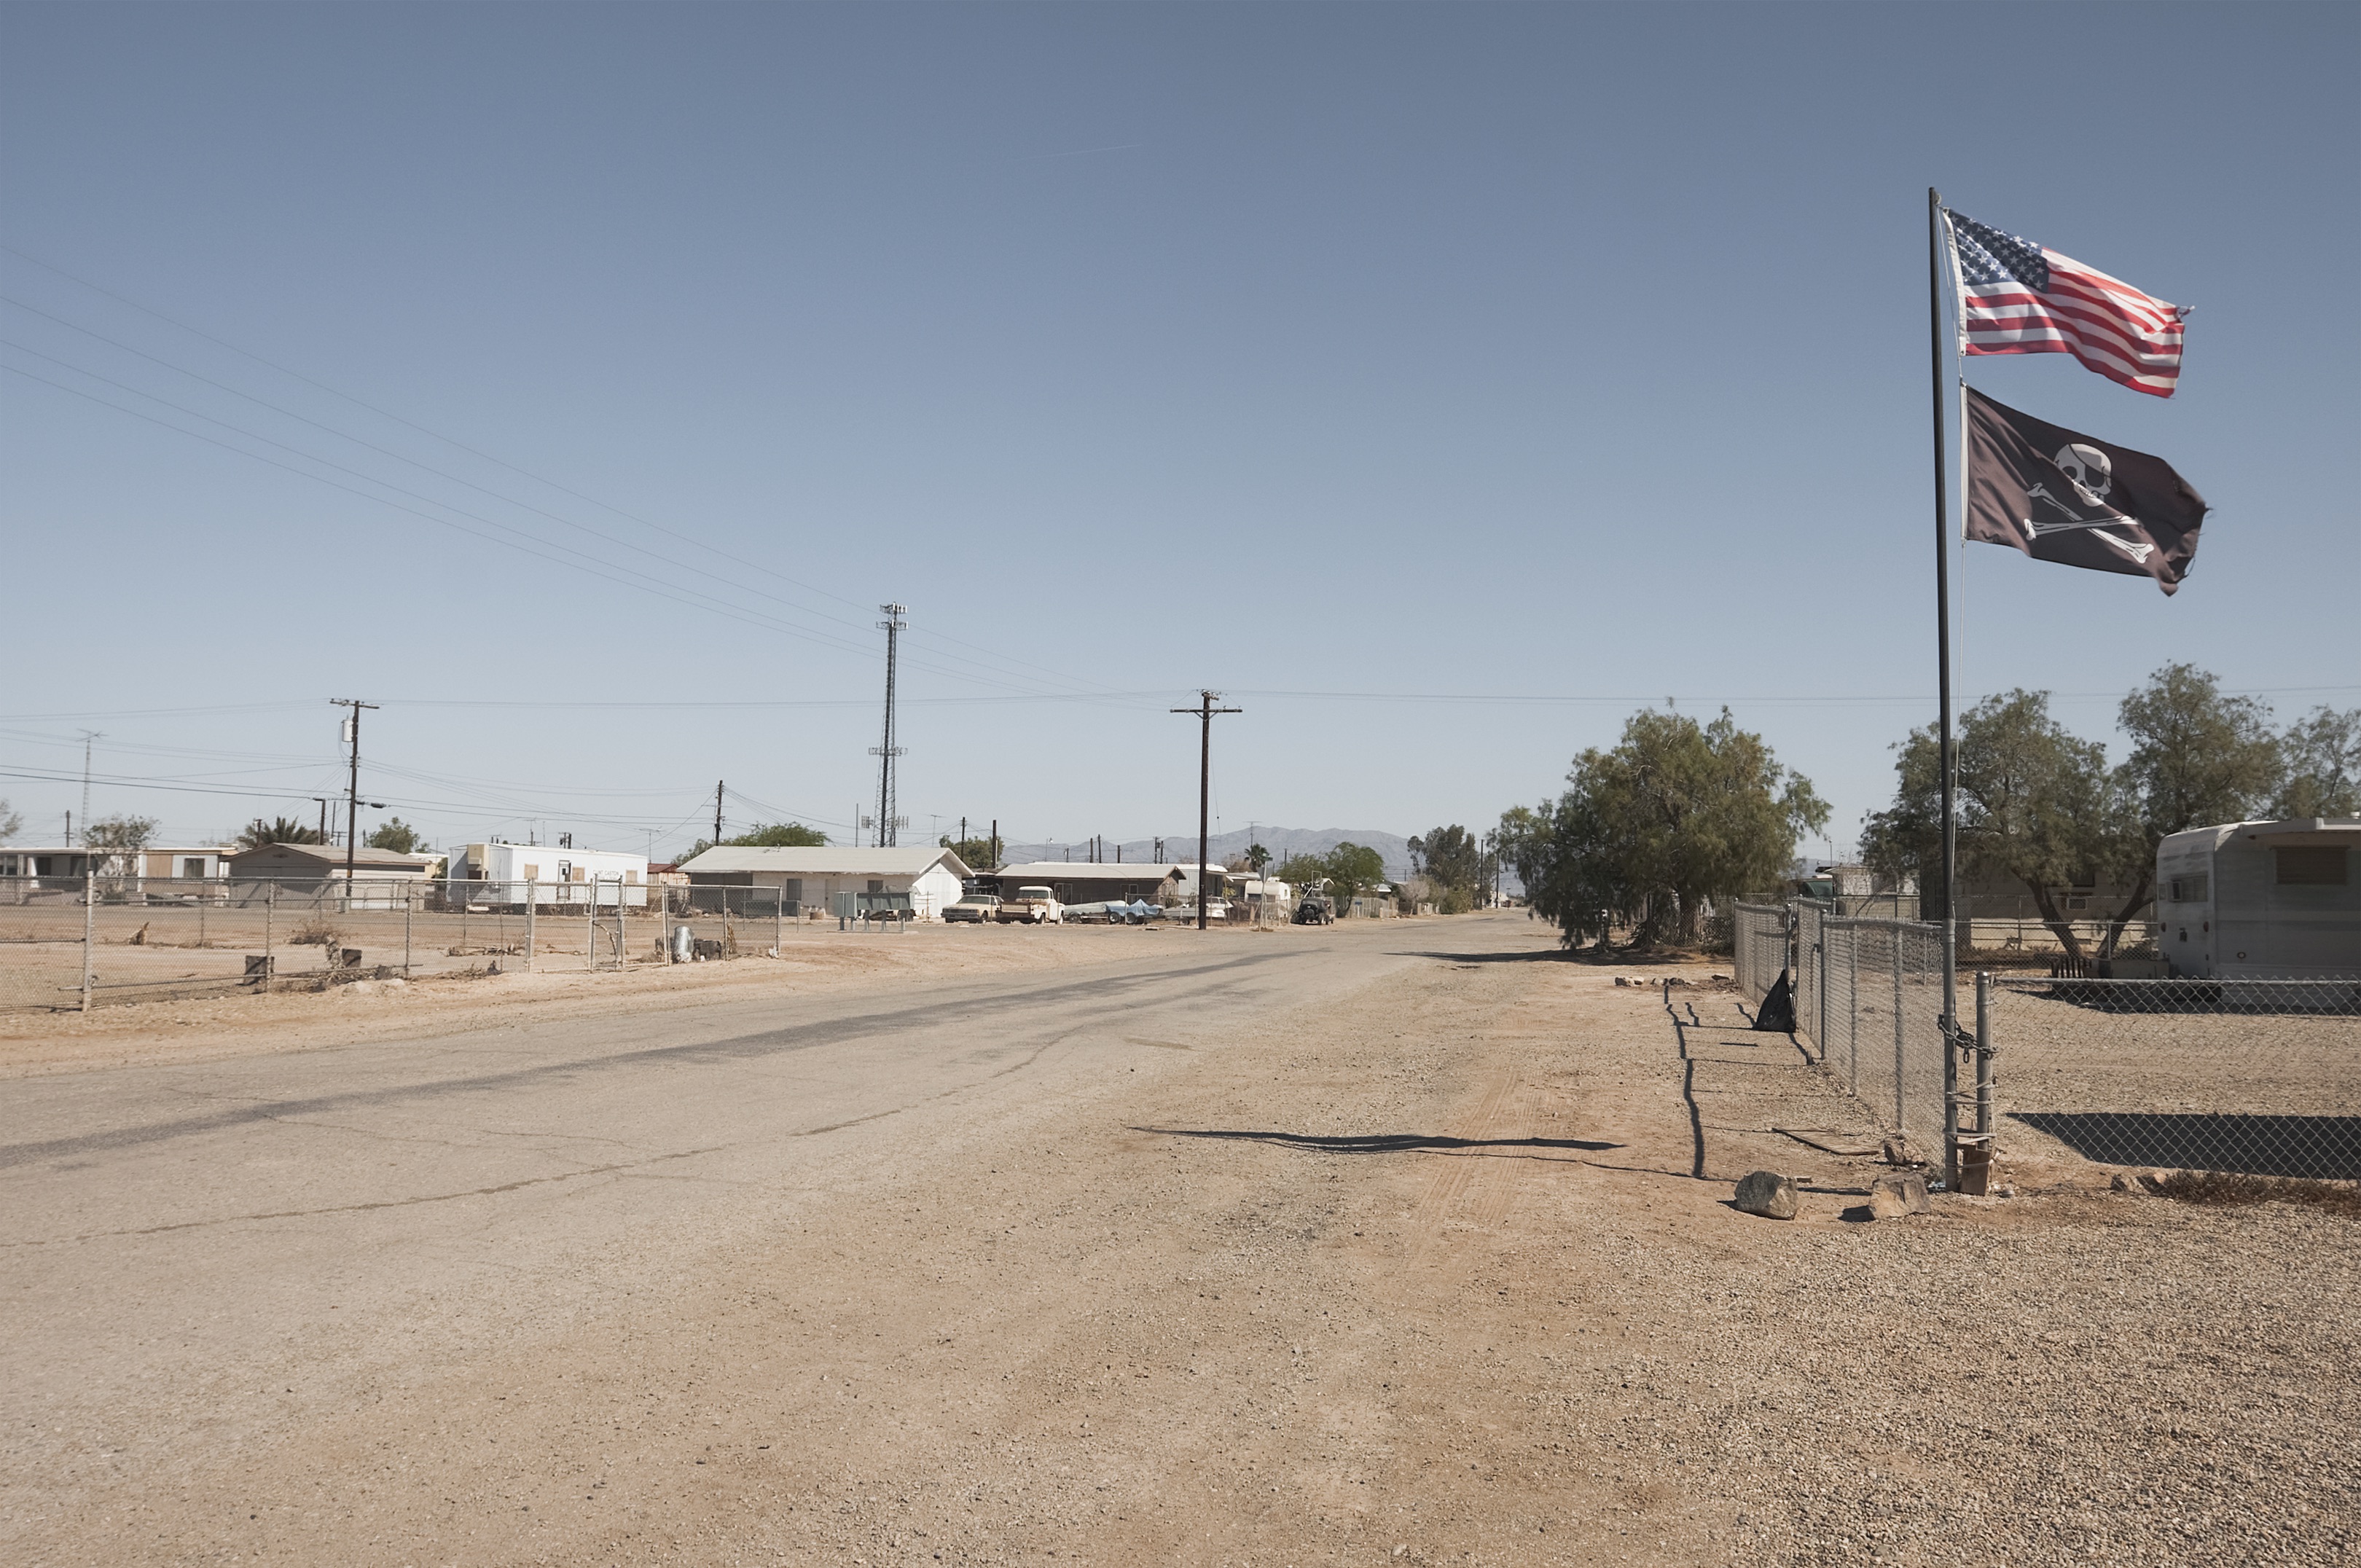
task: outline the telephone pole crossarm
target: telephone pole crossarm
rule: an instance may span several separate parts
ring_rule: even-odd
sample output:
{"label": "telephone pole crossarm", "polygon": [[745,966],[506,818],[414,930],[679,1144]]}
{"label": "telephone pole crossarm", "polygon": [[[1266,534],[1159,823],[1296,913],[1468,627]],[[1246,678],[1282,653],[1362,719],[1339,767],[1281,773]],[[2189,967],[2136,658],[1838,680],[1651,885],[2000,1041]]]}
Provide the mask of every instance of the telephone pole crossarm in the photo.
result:
{"label": "telephone pole crossarm", "polygon": [[1220,695],[1209,689],[1202,691],[1199,706],[1170,709],[1171,713],[1191,715],[1201,718],[1201,796],[1199,853],[1197,867],[1197,927],[1202,931],[1208,927],[1207,910],[1209,878],[1207,866],[1209,834],[1211,718],[1219,714],[1241,714],[1241,708],[1215,707]]}

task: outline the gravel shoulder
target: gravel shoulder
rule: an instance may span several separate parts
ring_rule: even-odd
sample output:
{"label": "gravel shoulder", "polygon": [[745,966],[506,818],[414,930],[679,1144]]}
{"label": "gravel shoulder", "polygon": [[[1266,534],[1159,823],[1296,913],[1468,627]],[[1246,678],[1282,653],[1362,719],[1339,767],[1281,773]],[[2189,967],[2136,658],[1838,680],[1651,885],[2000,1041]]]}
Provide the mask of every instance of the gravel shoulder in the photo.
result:
{"label": "gravel shoulder", "polygon": [[[527,1301],[518,1332],[461,1343],[423,1333],[400,1365],[355,1379],[340,1401],[165,1465],[75,1433],[11,1437],[0,1460],[69,1475],[0,1522],[20,1563],[190,1563],[236,1555],[350,1563],[2322,1563],[2355,1555],[2348,1437],[2361,1423],[2350,1336],[2361,1298],[2354,1219],[2288,1203],[2212,1209],[2105,1191],[2083,1174],[2004,1201],[1939,1199],[1933,1215],[1867,1224],[1855,1218],[1872,1166],[1775,1129],[1849,1135],[1847,1105],[1780,1036],[1750,1036],[1726,992],[1614,986],[1611,973],[1562,959],[1524,920],[1478,917],[1347,934],[1401,959],[1353,990],[1206,1035],[1178,1026],[1123,1040],[1107,1073],[1004,1103],[993,1121],[854,1145],[831,1179],[756,1195],[729,1234],[645,1238],[610,1263],[633,1293]],[[1783,1224],[1732,1211],[1730,1181],[1768,1164],[1807,1182],[1803,1213]],[[259,1363],[252,1376],[301,1380],[304,1365]]]}

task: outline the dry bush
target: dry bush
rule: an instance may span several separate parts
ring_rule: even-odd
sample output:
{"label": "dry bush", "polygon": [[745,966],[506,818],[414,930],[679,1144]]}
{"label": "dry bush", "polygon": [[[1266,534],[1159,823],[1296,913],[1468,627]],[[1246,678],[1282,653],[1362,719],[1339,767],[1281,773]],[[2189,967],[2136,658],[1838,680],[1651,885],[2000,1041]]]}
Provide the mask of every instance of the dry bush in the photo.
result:
{"label": "dry bush", "polygon": [[341,935],[332,924],[324,918],[314,917],[298,927],[289,938],[291,945],[310,945],[335,947],[343,945]]}
{"label": "dry bush", "polygon": [[2179,1171],[2144,1177],[2141,1184],[2154,1194],[2178,1201],[2208,1206],[2245,1206],[2276,1201],[2306,1204],[2349,1216],[2361,1217],[2361,1183],[2201,1171]]}

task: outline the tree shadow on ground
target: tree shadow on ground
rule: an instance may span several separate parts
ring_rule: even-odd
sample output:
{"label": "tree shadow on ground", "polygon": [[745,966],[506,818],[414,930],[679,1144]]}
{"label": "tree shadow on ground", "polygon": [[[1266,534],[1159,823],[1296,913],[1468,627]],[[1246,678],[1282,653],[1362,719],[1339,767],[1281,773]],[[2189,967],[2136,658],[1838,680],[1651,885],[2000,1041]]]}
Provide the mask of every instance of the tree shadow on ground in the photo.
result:
{"label": "tree shadow on ground", "polygon": [[1728,955],[1700,955],[1674,950],[1636,951],[1611,949],[1603,955],[1591,948],[1574,950],[1553,948],[1492,952],[1460,952],[1406,950],[1389,952],[1387,956],[1420,958],[1463,964],[1497,963],[1555,962],[1600,967],[1649,967],[1728,962]]}
{"label": "tree shadow on ground", "polygon": [[1484,1139],[1415,1134],[1326,1135],[1305,1135],[1268,1130],[1133,1127],[1135,1132],[1172,1136],[1258,1142],[1319,1152],[1355,1154],[1381,1154],[1421,1151],[1481,1150],[1489,1148],[1549,1149],[1601,1152],[1624,1146],[1607,1141],[1539,1137]]}

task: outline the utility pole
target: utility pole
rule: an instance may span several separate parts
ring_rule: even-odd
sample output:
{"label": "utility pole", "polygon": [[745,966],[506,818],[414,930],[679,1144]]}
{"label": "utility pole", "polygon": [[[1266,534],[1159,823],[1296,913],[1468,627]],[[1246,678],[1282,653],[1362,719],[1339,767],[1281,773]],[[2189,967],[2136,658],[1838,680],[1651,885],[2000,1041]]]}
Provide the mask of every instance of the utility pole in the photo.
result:
{"label": "utility pole", "polygon": [[[91,775],[93,747],[95,739],[104,738],[103,733],[83,729],[82,733],[85,742],[85,755],[82,774],[82,807],[84,840],[86,845],[91,817]],[[68,847],[72,847],[72,833],[70,818],[68,828]]]}
{"label": "utility pole", "polygon": [[991,832],[993,870],[997,871],[1000,861],[1000,839],[996,818],[992,821]]}
{"label": "utility pole", "polygon": [[331,699],[334,705],[346,707],[350,711],[345,724],[349,743],[348,809],[345,892],[347,901],[351,897],[356,868],[357,849],[358,735],[360,711],[379,707],[355,699]]}
{"label": "utility pole", "polygon": [[1170,712],[1199,716],[1202,722],[1201,756],[1201,803],[1197,889],[1197,926],[1202,932],[1208,927],[1207,904],[1209,877],[1206,863],[1208,850],[1210,812],[1210,750],[1211,718],[1217,714],[1237,714],[1243,709],[1214,707],[1218,695],[1209,689],[1201,691],[1201,703],[1197,707],[1173,709]]}
{"label": "utility pole", "polygon": [[717,780],[715,801],[714,831],[713,840],[716,845],[719,845],[722,837],[724,781]]}
{"label": "utility pole", "polygon": [[906,628],[905,606],[888,603],[880,608],[887,619],[877,624],[887,632],[886,672],[883,744],[871,751],[881,758],[878,805],[875,827],[875,844],[879,847],[897,846],[895,759],[905,751],[895,743],[895,685],[899,631]]}
{"label": "utility pole", "polygon": [[312,797],[320,807],[320,822],[319,832],[321,845],[325,846],[331,842],[328,828],[328,812],[331,797]]}

